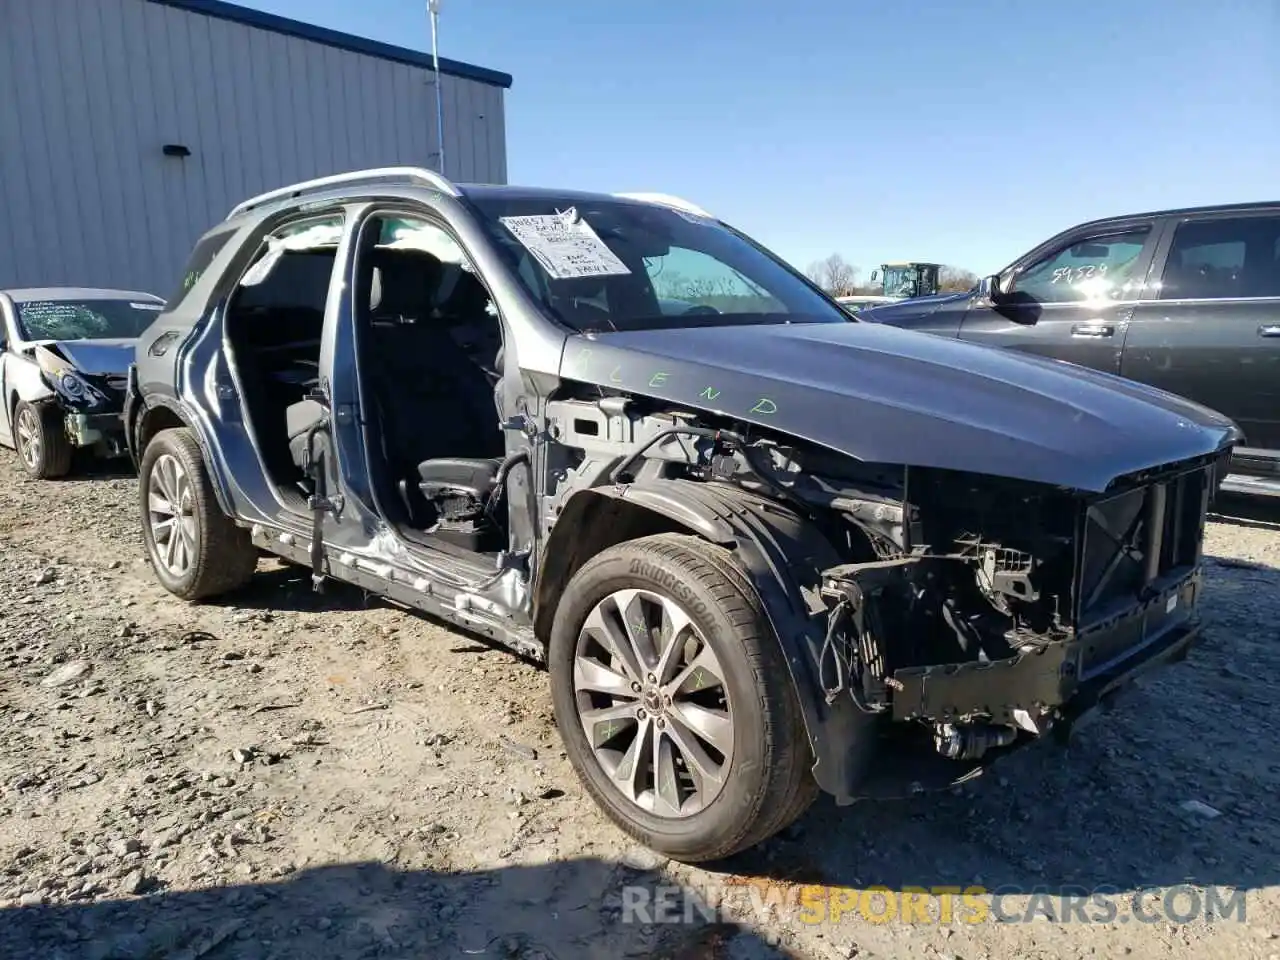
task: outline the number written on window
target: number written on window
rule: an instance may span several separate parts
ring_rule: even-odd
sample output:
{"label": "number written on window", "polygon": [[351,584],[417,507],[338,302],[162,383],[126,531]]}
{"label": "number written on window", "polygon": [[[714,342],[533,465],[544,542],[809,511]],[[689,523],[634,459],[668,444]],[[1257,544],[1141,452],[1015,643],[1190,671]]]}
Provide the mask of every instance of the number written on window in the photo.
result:
{"label": "number written on window", "polygon": [[1085,266],[1071,267],[1067,266],[1056,268],[1053,272],[1051,282],[1055,284],[1059,283],[1074,284],[1098,277],[1105,277],[1108,270],[1108,264],[1090,264]]}
{"label": "number written on window", "polygon": [[1077,239],[1024,268],[1014,279],[1014,293],[1021,298],[1041,303],[1081,302],[1122,298],[1129,293],[1133,281],[1139,280],[1134,272],[1148,238],[1149,228],[1144,227],[1122,232]]}

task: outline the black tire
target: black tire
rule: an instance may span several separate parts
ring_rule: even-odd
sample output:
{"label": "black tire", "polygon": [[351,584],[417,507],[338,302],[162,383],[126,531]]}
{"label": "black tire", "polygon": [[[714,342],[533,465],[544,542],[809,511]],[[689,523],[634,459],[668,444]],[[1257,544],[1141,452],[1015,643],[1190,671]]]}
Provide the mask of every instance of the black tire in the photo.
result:
{"label": "black tire", "polygon": [[[221,511],[212,488],[198,442],[188,428],[169,428],[154,434],[143,453],[139,471],[140,508],[144,542],[157,578],[168,591],[186,600],[198,600],[226,593],[245,584],[257,569],[258,553],[248,531],[238,526]],[[165,455],[174,457],[184,470],[190,486],[191,514],[195,529],[193,559],[185,571],[175,574],[168,569],[159,552],[150,520],[149,490],[155,464]]]}
{"label": "black tire", "polygon": [[[64,429],[61,413],[55,405],[48,403],[30,403],[21,400],[13,410],[12,439],[24,472],[35,479],[53,479],[66,476],[71,470],[74,449]],[[22,417],[34,425],[37,436],[38,447],[33,458],[20,436],[19,422]]]}
{"label": "black tire", "polygon": [[[619,544],[590,559],[570,581],[555,613],[548,654],[556,721],[568,756],[588,792],[617,826],[645,846],[681,862],[703,862],[722,859],[760,843],[800,818],[819,792],[811,774],[812,754],[785,658],[756,593],[726,550],[691,535],[662,534]],[[702,811],[680,818],[656,817],[622,795],[612,784],[593,751],[580,722],[573,680],[575,649],[583,623],[596,604],[616,590],[638,588],[679,602],[721,663],[732,708],[734,750],[723,789]]]}

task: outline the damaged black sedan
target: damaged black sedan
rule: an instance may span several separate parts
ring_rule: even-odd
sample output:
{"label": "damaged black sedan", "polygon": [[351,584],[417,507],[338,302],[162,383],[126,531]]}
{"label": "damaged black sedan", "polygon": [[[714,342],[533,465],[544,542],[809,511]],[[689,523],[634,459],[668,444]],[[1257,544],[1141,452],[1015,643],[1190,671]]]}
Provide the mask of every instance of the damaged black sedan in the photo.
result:
{"label": "damaged black sedan", "polygon": [[193,600],[233,590],[251,577],[262,549],[311,568],[315,585],[340,579],[433,614],[547,664],[557,722],[569,756],[591,795],[622,830],[679,860],[714,860],[762,841],[798,818],[821,788],[843,803],[951,784],[979,772],[996,757],[1060,730],[1138,673],[1184,655],[1197,634],[1204,518],[1240,431],[1215,412],[1151,388],[1081,368],[856,321],[787,264],[705,211],[669,195],[607,195],[454,184],[425,169],[366,171],[288,187],[240,205],[196,246],[185,292],[140,339],[125,416],[130,447],[140,466],[142,530],[158,580],[174,594]]}
{"label": "damaged black sedan", "polygon": [[23,469],[32,477],[45,479],[63,476],[71,469],[74,452],[81,449],[106,458],[126,455],[121,419],[126,372],[133,358],[135,337],[152,322],[165,301],[152,294],[125,290],[61,287],[0,290],[0,418],[0,443],[17,450]]}

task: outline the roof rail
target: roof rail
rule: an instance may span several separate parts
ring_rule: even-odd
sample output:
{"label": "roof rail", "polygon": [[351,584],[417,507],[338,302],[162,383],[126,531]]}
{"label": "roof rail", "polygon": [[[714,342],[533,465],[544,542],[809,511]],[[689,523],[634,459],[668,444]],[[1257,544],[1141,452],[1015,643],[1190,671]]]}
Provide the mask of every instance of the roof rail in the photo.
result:
{"label": "roof rail", "polygon": [[455,197],[462,195],[457,186],[439,173],[420,167],[388,167],[351,171],[301,182],[266,192],[241,202],[230,211],[225,219],[230,219],[241,213],[270,201],[322,191],[336,186],[409,180],[426,185]]}
{"label": "roof rail", "polygon": [[677,196],[662,193],[644,192],[615,193],[616,197],[658,204],[689,213],[693,215],[710,219],[716,219],[709,212]]}

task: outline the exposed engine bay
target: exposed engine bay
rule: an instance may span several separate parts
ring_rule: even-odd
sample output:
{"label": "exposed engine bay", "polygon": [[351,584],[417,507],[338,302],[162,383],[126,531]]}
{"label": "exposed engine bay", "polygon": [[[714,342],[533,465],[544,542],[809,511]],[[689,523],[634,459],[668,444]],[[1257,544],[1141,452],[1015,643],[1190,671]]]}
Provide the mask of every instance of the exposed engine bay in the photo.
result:
{"label": "exposed engine bay", "polygon": [[845,561],[821,571],[821,586],[812,610],[824,637],[816,670],[828,704],[849,697],[861,712],[911,727],[942,758],[969,761],[1042,735],[1123,678],[1130,658],[1146,661],[1187,634],[1199,591],[1201,541],[1208,501],[1225,468],[1225,457],[1206,457],[1120,480],[1103,495],[967,472],[863,463],[855,458],[701,414],[664,410],[624,395],[553,401],[548,412],[556,456],[546,516],[550,525],[568,497],[587,487],[683,480],[733,485],[787,504],[817,528]]}

